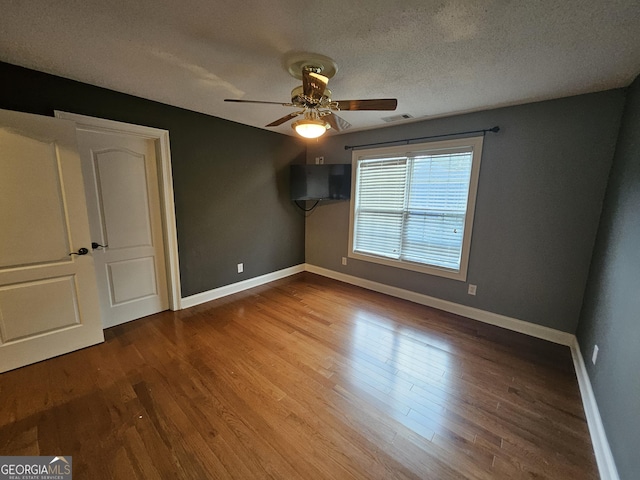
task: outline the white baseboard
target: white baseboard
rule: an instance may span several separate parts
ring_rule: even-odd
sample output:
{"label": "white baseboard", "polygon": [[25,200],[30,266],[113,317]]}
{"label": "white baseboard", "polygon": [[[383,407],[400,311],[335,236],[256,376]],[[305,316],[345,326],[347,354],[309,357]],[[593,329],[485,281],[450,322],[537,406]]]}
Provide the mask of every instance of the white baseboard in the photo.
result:
{"label": "white baseboard", "polygon": [[403,289],[345,274],[309,264],[301,264],[295,266],[190,296],[181,299],[181,308],[187,308],[233,294],[289,276],[306,271],[371,290],[386,294],[490,324],[560,344],[570,346],[574,345],[575,339],[574,335],[547,327],[534,324],[502,315],[459,304]]}
{"label": "white baseboard", "polygon": [[574,335],[547,327],[534,324],[517,319],[444,300],[338,272],[309,264],[302,264],[184,298],[181,302],[181,309],[194,306],[299,273],[306,271],[371,290],[445,311],[535,337],[570,347],[584,409],[600,475],[602,480],[620,480],[591,385],[577,339]]}
{"label": "white baseboard", "polygon": [[595,397],[577,338],[574,337],[574,342],[570,346],[575,370],[581,394],[582,400],[599,471],[601,480],[618,480],[620,479],[604,428]]}
{"label": "white baseboard", "polygon": [[371,290],[407,300],[483,322],[560,344],[569,346],[573,345],[575,336],[571,334],[547,327],[534,324],[502,315],[459,304],[418,293],[372,281],[311,265],[306,263],[305,270],[310,272],[365,288]]}
{"label": "white baseboard", "polygon": [[233,294],[293,275],[302,272],[306,269],[304,264],[300,264],[292,267],[287,268],[274,272],[235,283],[204,292],[181,298],[181,308],[188,308],[229,295]]}

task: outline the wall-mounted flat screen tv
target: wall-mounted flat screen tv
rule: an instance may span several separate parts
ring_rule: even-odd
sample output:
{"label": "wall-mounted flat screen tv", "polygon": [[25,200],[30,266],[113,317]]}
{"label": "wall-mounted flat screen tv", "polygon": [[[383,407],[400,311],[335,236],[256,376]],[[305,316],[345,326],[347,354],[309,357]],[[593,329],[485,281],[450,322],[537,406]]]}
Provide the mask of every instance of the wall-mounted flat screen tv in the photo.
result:
{"label": "wall-mounted flat screen tv", "polygon": [[292,201],[317,200],[346,200],[350,198],[351,188],[351,164],[330,164],[316,165],[296,164],[291,166],[290,173],[290,196]]}

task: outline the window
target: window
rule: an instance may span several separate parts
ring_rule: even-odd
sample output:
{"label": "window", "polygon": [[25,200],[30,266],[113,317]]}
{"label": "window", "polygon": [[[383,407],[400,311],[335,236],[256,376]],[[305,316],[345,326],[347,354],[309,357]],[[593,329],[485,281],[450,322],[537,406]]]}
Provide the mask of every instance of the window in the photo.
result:
{"label": "window", "polygon": [[466,276],[482,147],[483,137],[353,151],[354,174],[350,226],[350,257],[465,281]]}

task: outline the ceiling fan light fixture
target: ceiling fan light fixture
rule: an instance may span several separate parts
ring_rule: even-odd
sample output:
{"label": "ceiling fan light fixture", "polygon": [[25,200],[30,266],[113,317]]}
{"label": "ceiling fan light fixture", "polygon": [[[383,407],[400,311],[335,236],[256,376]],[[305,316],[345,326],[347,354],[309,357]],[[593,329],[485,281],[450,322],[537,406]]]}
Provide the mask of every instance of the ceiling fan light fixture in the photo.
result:
{"label": "ceiling fan light fixture", "polygon": [[293,123],[292,128],[301,136],[307,138],[317,138],[323,135],[330,126],[328,123],[322,120],[308,119],[303,119]]}

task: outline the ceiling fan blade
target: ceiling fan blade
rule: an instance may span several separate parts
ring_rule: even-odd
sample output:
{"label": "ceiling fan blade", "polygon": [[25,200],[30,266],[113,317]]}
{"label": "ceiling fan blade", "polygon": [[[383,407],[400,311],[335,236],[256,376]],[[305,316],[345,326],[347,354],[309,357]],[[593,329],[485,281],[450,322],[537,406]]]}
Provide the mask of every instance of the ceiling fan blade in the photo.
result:
{"label": "ceiling fan blade", "polygon": [[332,129],[336,130],[338,132],[345,130],[351,127],[351,124],[342,118],[337,115],[333,113],[329,113],[329,114],[322,117],[324,119],[330,124]]}
{"label": "ceiling fan blade", "polygon": [[293,106],[293,104],[289,103],[263,101],[245,100],[239,99],[224,99],[225,102],[245,103],[262,104],[271,104],[285,106]]}
{"label": "ceiling fan blade", "polygon": [[294,118],[302,113],[303,112],[293,112],[270,123],[270,124],[266,125],[266,127],[271,127],[278,126]]}
{"label": "ceiling fan blade", "polygon": [[343,100],[337,101],[340,110],[389,110],[391,111],[397,109],[397,99],[393,99],[380,99],[358,100]]}
{"label": "ceiling fan blade", "polygon": [[324,94],[328,83],[328,78],[320,74],[311,71],[305,68],[302,75],[303,83],[303,92],[305,96],[315,100],[320,100]]}

